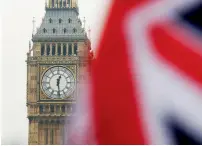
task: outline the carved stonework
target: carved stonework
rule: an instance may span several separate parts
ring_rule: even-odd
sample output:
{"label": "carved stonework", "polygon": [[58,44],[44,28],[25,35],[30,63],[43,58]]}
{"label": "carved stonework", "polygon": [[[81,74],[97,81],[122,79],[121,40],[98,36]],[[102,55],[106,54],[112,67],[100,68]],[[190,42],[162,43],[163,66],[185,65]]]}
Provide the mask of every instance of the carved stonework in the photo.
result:
{"label": "carved stonework", "polygon": [[[60,145],[64,144],[64,129],[65,129],[64,125],[69,122],[69,119],[76,114],[74,114],[76,101],[78,93],[78,89],[77,84],[79,80],[84,78],[80,73],[88,62],[88,60],[85,53],[89,51],[89,48],[85,42],[89,41],[86,35],[86,33],[82,27],[81,20],[79,21],[76,0],[70,0],[72,5],[68,7],[62,8],[61,11],[46,11],[42,24],[32,38],[33,46],[30,45],[29,51],[27,54],[27,61],[26,59],[27,67],[27,104],[29,124],[29,129],[28,144],[35,145]],[[69,73],[65,78],[66,82],[73,83],[73,86],[66,88],[70,92],[64,95],[68,97],[60,98],[49,98],[50,96],[42,86],[43,77],[47,71],[51,68],[56,66],[64,68]],[[57,35],[52,33],[48,28],[53,28],[51,27],[57,25],[56,29]],[[69,30],[65,33],[59,30],[64,30],[66,28],[73,31],[74,27],[77,31],[74,33],[69,33]],[[51,84],[58,84],[59,76],[58,76],[52,80],[55,81]],[[60,19],[61,17],[62,21],[62,25],[55,21]],[[71,25],[67,22],[70,17],[73,23]],[[58,89],[54,89],[53,92],[59,91],[59,85],[57,85]],[[46,10],[54,9],[56,8],[46,7]],[[63,48],[66,44],[66,52],[63,52]],[[75,49],[73,44],[77,44],[77,48]],[[51,17],[53,23],[49,23]],[[59,44],[63,44],[60,49],[59,48]],[[47,28],[46,32],[44,33],[44,28]],[[65,73],[63,74],[59,74],[63,77]],[[49,0],[50,4],[53,0]],[[61,53],[57,52],[61,49]],[[67,87],[67,84],[64,85]],[[48,78],[52,78],[52,76]],[[67,81],[69,77],[69,81]]]}

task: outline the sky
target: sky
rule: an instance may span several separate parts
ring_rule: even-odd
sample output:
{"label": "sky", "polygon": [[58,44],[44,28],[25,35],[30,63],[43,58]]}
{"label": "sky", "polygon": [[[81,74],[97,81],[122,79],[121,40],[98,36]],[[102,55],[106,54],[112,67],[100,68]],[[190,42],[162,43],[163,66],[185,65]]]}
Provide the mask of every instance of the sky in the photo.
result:
{"label": "sky", "polygon": [[[1,65],[1,90],[2,90],[1,99],[2,103],[1,108],[2,113],[1,118],[1,136],[2,144],[28,144],[28,121],[27,117],[26,96],[26,54],[29,48],[29,41],[31,40],[33,24],[32,25],[32,21],[34,16],[36,21],[36,26],[40,27],[39,26],[45,13],[45,0],[1,0],[1,6],[0,10],[1,14],[0,25],[1,30],[0,37],[2,46],[1,53],[0,51]],[[92,46],[94,50],[99,42],[99,37],[104,24],[111,1],[109,0],[79,0],[80,16],[81,19],[86,18],[86,29],[91,28],[91,36]]]}

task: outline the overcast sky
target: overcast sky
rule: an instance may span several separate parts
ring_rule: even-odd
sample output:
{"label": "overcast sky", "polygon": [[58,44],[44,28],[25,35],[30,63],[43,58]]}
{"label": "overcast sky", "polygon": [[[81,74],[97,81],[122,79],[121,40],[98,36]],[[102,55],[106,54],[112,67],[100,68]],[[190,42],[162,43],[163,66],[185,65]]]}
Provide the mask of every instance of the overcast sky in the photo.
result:
{"label": "overcast sky", "polygon": [[[3,57],[1,58],[2,64],[2,88],[3,92],[2,97],[2,121],[2,144],[27,144],[28,140],[28,122],[27,118],[26,97],[26,64],[25,62],[29,44],[29,40],[31,39],[32,31],[32,20],[34,16],[36,19],[36,26],[39,26],[44,15],[45,11],[44,7],[45,3],[45,0],[1,0],[1,7],[0,11],[2,12],[3,16],[1,20],[2,22],[2,48],[1,52]],[[100,31],[103,25],[108,8],[110,5],[110,0],[79,0],[80,14],[80,18],[86,17],[87,22],[86,26],[91,28],[91,38],[94,49],[97,44],[99,37]]]}

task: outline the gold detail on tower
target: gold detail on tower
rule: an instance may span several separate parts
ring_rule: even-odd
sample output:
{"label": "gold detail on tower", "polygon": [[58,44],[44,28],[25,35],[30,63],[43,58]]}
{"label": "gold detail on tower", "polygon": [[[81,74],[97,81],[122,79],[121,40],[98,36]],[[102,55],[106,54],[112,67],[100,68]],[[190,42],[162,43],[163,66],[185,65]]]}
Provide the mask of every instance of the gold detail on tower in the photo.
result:
{"label": "gold detail on tower", "polygon": [[[86,44],[88,40],[85,36],[81,39],[78,38],[74,40],[62,40],[55,38],[52,40],[48,40],[50,34],[47,33],[47,38],[43,39],[33,40],[32,47],[30,43],[29,51],[27,54],[27,108],[29,123],[29,135],[28,144],[33,145],[40,145],[53,144],[57,145],[64,144],[65,131],[64,129],[65,123],[68,123],[69,117],[74,116],[74,112],[78,91],[77,84],[80,79],[84,78],[83,72],[86,71],[85,67],[88,62],[87,55],[89,48]],[[42,88],[42,83],[44,74],[51,68],[61,66],[67,69],[70,73],[75,83],[75,87],[70,94],[66,94],[66,97],[62,98],[51,98]],[[70,8],[71,12],[75,12],[75,8],[77,8],[78,2],[77,0],[49,0],[46,4],[46,8],[51,9],[60,9],[64,10]],[[60,51],[62,52],[60,55],[56,52],[59,50],[58,44],[66,44],[66,55],[62,53],[63,47]],[[78,48],[76,49],[79,53],[75,53],[73,46],[69,48],[68,44],[72,44],[77,42]],[[58,13],[59,11],[46,10],[46,14],[50,12]],[[53,50],[52,44],[55,44],[55,53],[49,53]],[[59,78],[55,78],[53,83],[56,87],[57,79]],[[49,19],[51,18],[44,18],[44,20]],[[58,93],[59,91],[59,84],[58,87]],[[75,20],[79,20],[76,17]],[[60,18],[58,15],[58,20]],[[51,51],[47,51],[50,49]]]}
{"label": "gold detail on tower", "polygon": [[49,8],[77,8],[78,6],[78,0],[49,0],[47,6]]}

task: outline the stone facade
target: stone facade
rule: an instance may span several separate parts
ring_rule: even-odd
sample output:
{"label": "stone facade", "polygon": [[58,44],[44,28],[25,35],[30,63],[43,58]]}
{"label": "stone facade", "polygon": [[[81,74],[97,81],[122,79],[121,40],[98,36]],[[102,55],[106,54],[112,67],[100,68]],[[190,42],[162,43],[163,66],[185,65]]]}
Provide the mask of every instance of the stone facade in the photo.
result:
{"label": "stone facade", "polygon": [[[89,41],[87,37],[86,33],[82,25],[81,21],[78,17],[78,9],[76,0],[50,0],[46,5],[46,13],[41,25],[37,30],[36,34],[33,34],[32,40],[33,44],[27,54],[27,105],[29,124],[29,141],[28,139],[30,145],[48,145],[54,144],[61,145],[65,143],[64,134],[64,125],[68,123],[68,119],[75,114],[74,113],[78,91],[77,86],[78,83],[83,76],[81,72],[85,68],[88,63]],[[51,98],[43,91],[42,84],[42,80],[44,73],[48,71],[53,66],[63,67],[69,70],[74,78],[75,84],[74,88],[74,92],[70,94],[65,94],[65,98]],[[58,5],[57,2],[61,3],[62,1],[62,5]]]}

